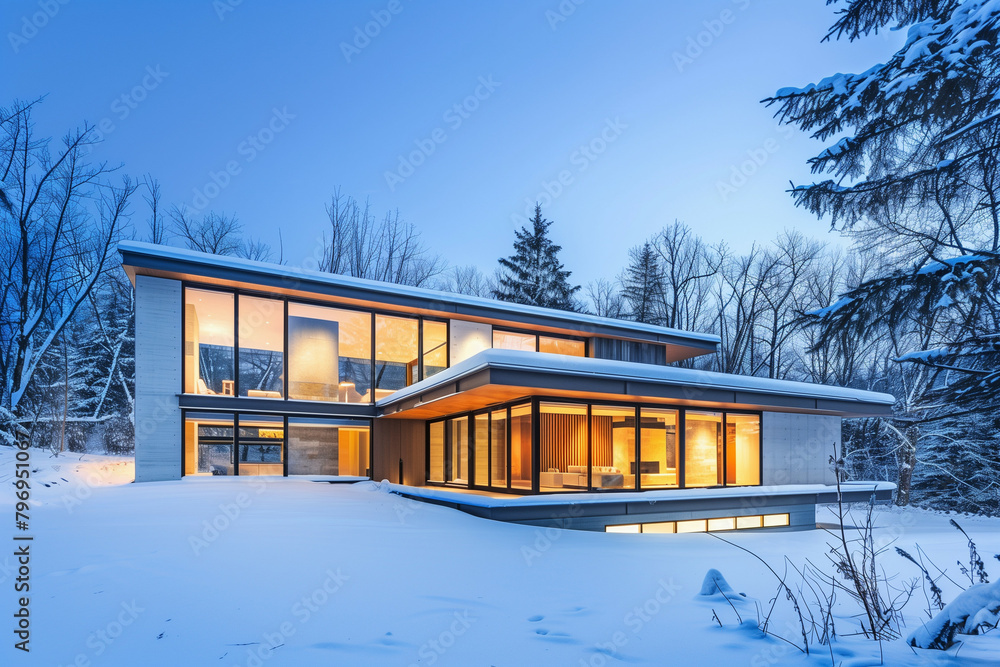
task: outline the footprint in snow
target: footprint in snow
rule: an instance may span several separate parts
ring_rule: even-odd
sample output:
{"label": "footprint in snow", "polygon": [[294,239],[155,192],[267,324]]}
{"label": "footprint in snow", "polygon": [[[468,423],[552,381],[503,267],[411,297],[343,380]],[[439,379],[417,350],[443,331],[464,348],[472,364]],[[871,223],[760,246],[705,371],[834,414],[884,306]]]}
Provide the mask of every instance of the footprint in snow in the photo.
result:
{"label": "footprint in snow", "polygon": [[529,617],[527,620],[530,622],[539,622],[544,619],[544,615],[536,615]]}

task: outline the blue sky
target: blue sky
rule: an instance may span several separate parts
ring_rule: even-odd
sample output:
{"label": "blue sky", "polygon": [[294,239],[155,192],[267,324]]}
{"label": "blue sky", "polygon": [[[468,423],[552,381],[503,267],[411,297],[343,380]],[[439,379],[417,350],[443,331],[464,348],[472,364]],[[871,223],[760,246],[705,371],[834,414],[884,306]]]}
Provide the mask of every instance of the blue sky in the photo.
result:
{"label": "blue sky", "polygon": [[[464,2],[417,0],[386,0],[328,3],[213,0],[160,2],[17,0],[2,3],[4,42],[0,50],[3,102],[49,95],[35,117],[40,132],[57,137],[86,120],[108,130],[93,156],[160,179],[166,202],[236,214],[252,233],[275,245],[281,228],[287,262],[294,264],[313,252],[326,220],[324,206],[334,189],[371,201],[376,211],[396,208],[422,231],[426,243],[455,265],[473,264],[492,272],[497,256],[509,254],[516,220],[538,198],[577,283],[612,276],[625,261],[628,248],[678,218],[713,243],[724,240],[740,251],[789,227],[832,242],[827,223],[791,206],[787,184],[811,179],[805,160],[823,147],[794,130],[779,127],[759,101],[782,86],[802,85],[839,71],[860,71],[889,57],[903,37],[895,33],[855,43],[819,43],[834,16],[823,0],[583,1]],[[733,178],[741,166],[752,175]]]}

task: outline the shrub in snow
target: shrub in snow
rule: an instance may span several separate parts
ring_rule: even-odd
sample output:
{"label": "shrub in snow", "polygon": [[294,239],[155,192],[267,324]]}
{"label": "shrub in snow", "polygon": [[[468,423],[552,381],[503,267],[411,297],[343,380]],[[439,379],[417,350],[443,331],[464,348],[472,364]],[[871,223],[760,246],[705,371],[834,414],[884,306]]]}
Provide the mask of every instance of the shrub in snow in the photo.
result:
{"label": "shrub in snow", "polygon": [[944,650],[955,644],[955,635],[960,634],[978,634],[983,631],[995,628],[1000,618],[1000,582],[990,584],[976,584],[960,594],[954,601],[944,607],[942,611],[908,636],[906,641],[912,647]]}
{"label": "shrub in snow", "polygon": [[134,426],[130,418],[121,416],[115,416],[106,423],[102,438],[104,449],[107,454],[124,455],[133,454],[135,446],[135,437]]}

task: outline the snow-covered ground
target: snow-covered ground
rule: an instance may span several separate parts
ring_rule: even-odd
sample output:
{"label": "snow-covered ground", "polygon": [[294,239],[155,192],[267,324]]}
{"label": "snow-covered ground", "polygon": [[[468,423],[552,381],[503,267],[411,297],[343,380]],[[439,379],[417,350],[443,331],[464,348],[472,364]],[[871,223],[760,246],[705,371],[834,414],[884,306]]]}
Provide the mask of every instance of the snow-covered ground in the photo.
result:
{"label": "snow-covered ground", "polygon": [[[824,646],[808,657],[778,639],[762,636],[752,623],[741,624],[725,599],[698,595],[708,569],[718,568],[735,590],[767,605],[777,589],[773,576],[753,557],[708,535],[627,535],[537,528],[485,521],[456,511],[399,498],[371,482],[337,485],[290,479],[195,479],[164,483],[131,484],[131,462],[122,458],[72,455],[55,458],[32,449],[31,654],[14,650],[12,628],[16,569],[9,541],[0,552],[0,607],[6,620],[0,664],[77,665],[619,665],[653,664],[830,665],[831,658]],[[943,514],[891,509],[879,514],[879,536],[913,553],[918,543],[955,583],[964,580],[956,560],[967,560],[966,541]],[[1000,631],[966,639],[957,652],[913,651],[900,640],[882,645],[887,664],[994,665],[1000,652]],[[743,533],[725,535],[781,569],[783,556],[825,564],[826,532]],[[850,635],[855,629],[853,604],[842,595],[837,606],[836,664],[878,665],[879,645]],[[1000,577],[1000,519],[957,517],[978,546],[995,578]],[[13,533],[13,450],[0,446],[4,535]],[[899,585],[917,574],[916,568],[890,550],[881,561]],[[794,641],[789,604],[781,599],[771,627]],[[908,631],[919,626],[926,602],[919,591],[908,605]],[[756,620],[755,604],[736,602],[743,619]],[[946,603],[961,589],[942,578]]]}

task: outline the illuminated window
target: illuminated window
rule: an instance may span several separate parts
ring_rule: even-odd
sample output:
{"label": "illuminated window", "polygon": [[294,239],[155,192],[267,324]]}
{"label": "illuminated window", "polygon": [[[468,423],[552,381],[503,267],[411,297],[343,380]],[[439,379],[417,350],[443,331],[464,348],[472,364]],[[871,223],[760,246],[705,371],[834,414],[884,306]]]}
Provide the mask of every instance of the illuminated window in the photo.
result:
{"label": "illuminated window", "polygon": [[477,414],[474,419],[474,438],[473,442],[475,463],[474,483],[475,485],[484,487],[489,485],[489,414]]}
{"label": "illuminated window", "polygon": [[282,417],[262,415],[241,415],[239,417],[238,449],[238,475],[243,476],[266,475],[284,475],[284,470],[284,421]]}
{"label": "illuminated window", "polygon": [[661,488],[674,488],[678,486],[679,445],[677,436],[678,410],[652,409],[643,408],[641,412],[640,467],[640,484],[642,489]]}
{"label": "illuminated window", "polygon": [[726,413],[726,485],[760,485],[760,419],[759,415]]}
{"label": "illuminated window", "polygon": [[763,524],[762,523],[763,516],[758,515],[750,516],[736,517],[736,525],[737,529],[744,529],[761,528]]}
{"label": "illuminated window", "polygon": [[763,516],[763,527],[772,527],[789,526],[789,514],[772,514]]}
{"label": "illuminated window", "polygon": [[676,533],[706,532],[707,529],[706,520],[703,519],[699,520],[689,520],[676,522]]}
{"label": "illuminated window", "polygon": [[294,303],[288,304],[289,375],[289,397],[295,399],[355,403],[371,402],[371,317],[369,313]]}
{"label": "illuminated window", "polygon": [[491,479],[491,486],[503,489],[507,489],[507,411],[503,409],[491,413],[490,461]]}
{"label": "illuminated window", "polygon": [[446,454],[448,462],[445,475],[447,481],[458,483],[467,484],[469,479],[468,470],[468,457],[469,453],[468,430],[468,417],[461,417],[447,420],[446,443]]}
{"label": "illuminated window", "polygon": [[676,522],[656,522],[652,523],[648,523],[642,524],[642,533],[659,533],[664,534],[668,533],[672,534],[677,532]]}
{"label": "illuminated window", "polygon": [[685,487],[708,487],[722,484],[722,460],[723,453],[722,424],[722,412],[701,412],[688,410],[685,415]]}
{"label": "illuminated window", "polygon": [[360,420],[316,418],[298,418],[290,417],[288,421],[288,475],[331,475],[369,477],[370,429],[368,422]]}
{"label": "illuminated window", "polygon": [[621,524],[619,525],[608,525],[605,530],[609,533],[640,533],[640,524]]}
{"label": "illuminated window", "polygon": [[239,311],[239,395],[261,398],[281,398],[283,394],[284,360],[284,302],[280,300],[240,295],[238,303]]}
{"label": "illuminated window", "polygon": [[423,320],[422,325],[423,365],[423,377],[428,378],[448,368],[448,323],[430,320]]}
{"label": "illuminated window", "polygon": [[736,522],[734,517],[727,517],[725,518],[716,518],[708,519],[708,531],[717,531],[736,530]]}
{"label": "illuminated window", "polygon": [[594,405],[591,409],[591,487],[598,490],[610,489],[635,488],[635,409],[630,407]]}
{"label": "illuminated window", "polygon": [[234,435],[234,414],[200,413],[188,412],[186,416],[184,427],[184,475],[200,474],[205,475],[226,476],[235,474]]}
{"label": "illuminated window", "polygon": [[376,343],[375,376],[375,401],[417,381],[418,361],[418,320],[377,314],[375,322]]}
{"label": "illuminated window", "polygon": [[585,357],[585,341],[543,336],[539,336],[539,344],[538,348],[540,352],[580,357]]}
{"label": "illuminated window", "polygon": [[445,422],[440,421],[429,423],[429,470],[428,481],[444,483],[445,479]]}
{"label": "illuminated window", "polygon": [[184,389],[185,393],[234,395],[234,326],[235,296],[229,293],[187,288],[185,294],[184,326],[185,330],[184,359]]}
{"label": "illuminated window", "polygon": [[530,403],[511,407],[510,428],[510,468],[511,466],[510,481],[512,488],[531,489],[532,483],[532,420]]}
{"label": "illuminated window", "polygon": [[540,452],[539,485],[540,491],[584,491],[588,487],[587,434],[587,406],[583,405],[541,402],[539,413]]}
{"label": "illuminated window", "polygon": [[493,348],[535,352],[537,339],[535,335],[505,331],[493,329]]}

